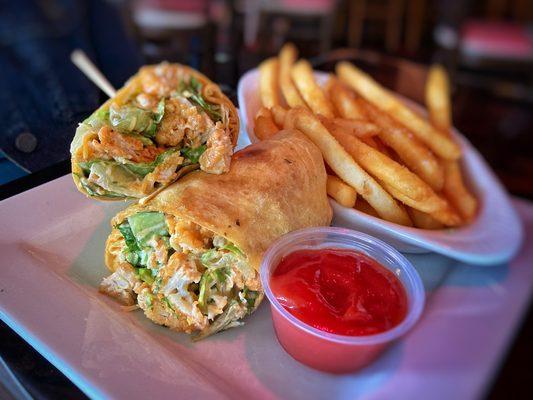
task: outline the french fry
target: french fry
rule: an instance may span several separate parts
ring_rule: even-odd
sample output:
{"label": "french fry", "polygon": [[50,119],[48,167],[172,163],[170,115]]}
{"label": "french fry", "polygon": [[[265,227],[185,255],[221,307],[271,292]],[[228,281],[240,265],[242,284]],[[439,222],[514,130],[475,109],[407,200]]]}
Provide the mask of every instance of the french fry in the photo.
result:
{"label": "french fry", "polygon": [[438,160],[430,150],[422,143],[417,138],[412,136],[406,129],[383,111],[362,99],[358,99],[359,104],[364,108],[370,120],[381,128],[379,136],[381,140],[395,151],[406,166],[418,175],[436,191],[442,190],[444,183],[444,171]]}
{"label": "french fry", "polygon": [[255,116],[256,117],[261,116],[268,117],[272,117],[272,114],[271,109],[265,107],[261,107],[257,112]]}
{"label": "french fry", "polygon": [[355,209],[362,212],[377,218],[381,218],[378,214],[366,200],[359,198],[356,202],[355,206],[354,207]]}
{"label": "french fry", "polygon": [[361,119],[334,118],[332,121],[337,126],[345,130],[351,134],[360,138],[370,137],[378,135],[380,131],[377,125],[369,121]]}
{"label": "french fry", "polygon": [[385,189],[394,197],[406,205],[427,213],[435,219],[445,225],[453,227],[460,226],[463,222],[462,218],[454,211],[446,200],[442,199],[444,205],[435,211],[428,212],[424,204],[415,201],[398,190],[393,186],[380,182]]}
{"label": "french fry", "polygon": [[323,90],[326,95],[326,96],[331,101],[330,91],[335,84],[338,81],[335,76],[330,74],[326,82],[322,87]]}
{"label": "french fry", "polygon": [[438,132],[433,126],[407,107],[391,93],[375,81],[367,74],[360,70],[350,63],[346,62],[340,62],[336,67],[336,71],[341,80],[350,86],[359,94],[375,106],[388,113],[405,126],[421,141],[425,144],[437,155],[445,159],[453,160],[458,159],[461,155],[461,150],[459,146],[448,137]]}
{"label": "french fry", "polygon": [[285,128],[294,128],[303,132],[321,151],[326,162],[336,175],[355,189],[377,212],[383,219],[400,224],[412,226],[412,224],[406,211],[356,162],[351,157],[323,125],[318,118],[305,109],[299,108],[288,110],[285,120]]}
{"label": "french fry", "polygon": [[260,77],[260,96],[263,107],[269,108],[280,104],[280,98],[278,90],[279,86],[279,62],[277,58],[273,57],[264,61],[259,65]]}
{"label": "french fry", "polygon": [[281,126],[279,127],[284,127],[287,113],[287,110],[281,106],[277,105],[277,106],[272,107],[271,111],[273,119],[276,125]]}
{"label": "french fry", "polygon": [[313,74],[313,70],[310,64],[307,60],[300,60],[295,63],[291,69],[291,75],[292,79],[309,108],[316,114],[320,114],[328,118],[334,118],[334,110],[333,106],[321,88],[316,82]]}
{"label": "french fry", "polygon": [[453,162],[446,162],[444,166],[445,172],[445,180],[443,192],[452,204],[466,221],[471,221],[476,215],[478,204],[477,200],[473,194],[468,190],[464,184],[459,164],[456,160]]}
{"label": "french fry", "polygon": [[379,145],[375,138],[373,137],[364,137],[360,139],[369,146],[375,148],[373,149],[379,150]]}
{"label": "french fry", "polygon": [[386,155],[393,160],[398,162],[398,158],[391,149],[388,148],[379,137],[375,137],[373,138],[377,146],[376,148],[381,152]]}
{"label": "french fry", "polygon": [[382,141],[376,136],[372,137],[362,137],[361,139],[364,143],[373,148],[379,151],[391,159],[395,161],[397,161],[398,160],[393,157],[393,153],[382,143]]}
{"label": "french fry", "polygon": [[254,120],[254,134],[259,140],[263,140],[268,138],[276,134],[281,129],[275,124],[270,110],[263,107],[257,114]]}
{"label": "french fry", "polygon": [[435,230],[444,228],[444,225],[428,214],[410,207],[408,207],[407,210],[415,227],[417,228]]}
{"label": "french fry", "polygon": [[325,117],[321,115],[316,115],[319,119],[324,125],[328,124],[328,125],[332,124],[349,134],[361,138],[369,138],[378,134],[379,134],[379,128],[374,124],[366,120],[362,120],[338,118],[330,119]]}
{"label": "french fry", "polygon": [[446,208],[446,202],[442,199],[425,183],[418,176],[377,150],[367,145],[355,137],[351,136],[335,126],[328,126],[329,131],[335,138],[354,159],[358,163],[369,173],[375,178],[388,186],[385,188],[393,187],[396,192],[402,193],[402,202],[404,198],[409,198],[410,204],[416,204],[416,208],[429,213],[438,211],[442,209]]}
{"label": "french fry", "polygon": [[367,118],[364,112],[355,100],[355,93],[354,93],[336,79],[331,79],[328,88],[328,94],[338,113],[342,117],[348,119],[358,119],[363,120]]}
{"label": "french fry", "polygon": [[450,92],[447,74],[444,68],[440,65],[433,65],[429,70],[428,76],[425,89],[425,98],[430,120],[435,127],[441,131],[448,133],[451,127],[451,123],[452,119],[451,115]]}
{"label": "french fry", "polygon": [[287,43],[282,48],[279,54],[279,78],[280,88],[285,100],[289,107],[295,107],[299,106],[306,107],[305,102],[299,93],[291,78],[291,69],[297,58],[298,52],[295,46],[291,43]]}
{"label": "french fry", "polygon": [[[452,124],[451,111],[450,92],[448,78],[446,72],[442,66],[437,65],[431,67],[426,85],[426,103],[431,121],[435,127],[450,136],[450,131]],[[445,161],[444,166],[445,178],[443,192],[452,204],[466,221],[471,221],[475,216],[477,209],[477,200],[469,190],[464,185],[460,167],[458,161]]]}
{"label": "french fry", "polygon": [[355,189],[345,183],[340,179],[336,176],[328,175],[327,178],[327,194],[344,207],[353,208],[356,202],[357,196]]}

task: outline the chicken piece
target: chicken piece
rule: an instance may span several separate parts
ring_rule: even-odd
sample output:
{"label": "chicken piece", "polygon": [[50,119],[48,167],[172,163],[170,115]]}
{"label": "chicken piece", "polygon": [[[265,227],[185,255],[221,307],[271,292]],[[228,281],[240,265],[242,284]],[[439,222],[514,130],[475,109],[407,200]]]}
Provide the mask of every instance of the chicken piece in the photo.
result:
{"label": "chicken piece", "polygon": [[165,101],[165,113],[156,134],[156,142],[160,145],[172,147],[177,146],[185,139],[186,144],[191,147],[198,147],[202,142],[202,134],[210,129],[214,125],[204,112],[202,113],[184,97],[171,97]]}
{"label": "chicken piece", "polygon": [[122,305],[130,306],[135,304],[135,289],[143,283],[135,273],[134,269],[129,263],[124,263],[108,277],[104,278],[99,288],[100,292],[108,295],[118,300]]}
{"label": "chicken piece", "polygon": [[214,174],[220,174],[228,172],[229,170],[233,148],[230,136],[222,127],[218,122],[216,128],[212,131],[207,141],[207,148],[203,154],[200,157],[199,161],[201,169],[206,172]]}
{"label": "chicken piece", "polygon": [[174,253],[168,260],[167,264],[158,271],[158,277],[151,290],[142,289],[138,294],[137,303],[144,311],[146,316],[155,323],[169,327],[173,329],[190,333],[195,330],[204,329],[208,324],[208,318],[203,315],[198,307],[198,302],[195,294],[189,291],[189,285],[193,283],[199,283],[202,275],[197,268],[194,259],[182,253]]}
{"label": "chicken piece", "polygon": [[161,97],[167,97],[178,88],[180,83],[184,77],[184,72],[182,69],[178,69],[167,63],[162,63],[154,67],[142,67],[139,74],[142,87],[144,92]]}
{"label": "chicken piece", "polygon": [[165,185],[175,180],[178,174],[178,167],[183,164],[184,158],[177,152],[165,158],[165,160],[155,168],[152,172],[145,176],[143,182],[142,191],[147,194],[151,192],[154,188],[156,182]]}
{"label": "chicken piece", "polygon": [[91,141],[89,145],[91,149],[91,157],[107,159],[112,158],[122,158],[130,160],[134,162],[152,162],[164,149],[153,146],[149,146],[145,147],[142,141],[134,136],[122,134],[114,131],[108,126],[102,126],[98,133],[98,140]]}
{"label": "chicken piece", "polygon": [[149,289],[145,288],[138,294],[137,299],[139,307],[143,310],[147,318],[157,324],[165,326],[178,331],[191,333],[193,329],[187,321],[187,317],[174,311],[169,305],[160,298],[153,295]]}
{"label": "chicken piece", "polygon": [[213,295],[209,298],[214,301],[213,302],[207,306],[207,313],[208,313],[207,317],[209,320],[213,320],[216,316],[223,313],[223,308],[227,305],[228,299],[227,301],[227,296],[215,295]]}
{"label": "chicken piece", "polygon": [[142,109],[147,110],[154,111],[157,107],[159,100],[157,96],[148,94],[146,93],[142,93],[138,95],[137,95],[136,99],[137,103]]}
{"label": "chicken piece", "polygon": [[213,237],[213,233],[201,227],[193,222],[176,218],[172,216],[167,217],[167,224],[169,228],[170,238],[170,245],[177,250],[190,251],[194,253],[205,251],[209,248],[209,240]]}
{"label": "chicken piece", "polygon": [[158,237],[157,239],[155,238],[150,239],[147,244],[153,248],[153,250],[150,254],[147,261],[147,267],[151,269],[158,269],[160,265],[166,265],[168,258],[168,250],[166,245],[162,238]]}

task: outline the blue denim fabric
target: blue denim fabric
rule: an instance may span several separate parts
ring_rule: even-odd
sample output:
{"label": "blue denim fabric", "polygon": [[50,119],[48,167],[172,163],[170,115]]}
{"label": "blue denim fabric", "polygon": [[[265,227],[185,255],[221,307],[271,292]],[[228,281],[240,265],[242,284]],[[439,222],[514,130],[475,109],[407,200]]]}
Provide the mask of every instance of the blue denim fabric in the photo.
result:
{"label": "blue denim fabric", "polygon": [[21,177],[27,174],[26,172],[5,157],[1,151],[0,154],[0,186],[6,183]]}
{"label": "blue denim fabric", "polygon": [[[124,30],[117,10],[103,0],[0,0],[0,119],[2,126],[0,133],[0,148],[9,158],[27,171],[35,171],[68,158],[69,146],[77,125],[101,104],[105,99],[100,92],[70,61],[70,53],[76,48],[83,49],[115,87],[120,87],[141,65],[140,54]],[[28,153],[19,150],[15,145],[18,135],[27,131],[37,138],[36,149]]]}

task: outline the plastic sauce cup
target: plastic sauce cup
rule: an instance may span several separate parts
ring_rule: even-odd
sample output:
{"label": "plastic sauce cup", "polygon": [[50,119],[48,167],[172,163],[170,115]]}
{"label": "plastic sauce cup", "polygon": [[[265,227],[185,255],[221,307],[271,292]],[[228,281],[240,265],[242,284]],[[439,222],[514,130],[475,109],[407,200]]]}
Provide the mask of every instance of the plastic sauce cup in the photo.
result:
{"label": "plastic sauce cup", "polygon": [[[283,348],[296,360],[312,368],[333,373],[343,373],[355,371],[367,365],[379,356],[387,346],[407,332],[418,320],[422,312],[425,299],[424,287],[418,273],[409,261],[395,249],[382,241],[363,233],[341,228],[321,227],[294,231],[282,237],[267,250],[262,262],[260,272],[262,284],[266,295],[270,302],[274,328],[278,339]],[[270,289],[270,277],[284,256],[301,249],[319,249],[321,248],[333,248],[350,249],[365,254],[393,272],[403,285],[408,299],[407,313],[403,321],[392,329],[376,334],[364,336],[350,336],[333,334],[315,328],[299,320],[285,309],[278,301]]]}

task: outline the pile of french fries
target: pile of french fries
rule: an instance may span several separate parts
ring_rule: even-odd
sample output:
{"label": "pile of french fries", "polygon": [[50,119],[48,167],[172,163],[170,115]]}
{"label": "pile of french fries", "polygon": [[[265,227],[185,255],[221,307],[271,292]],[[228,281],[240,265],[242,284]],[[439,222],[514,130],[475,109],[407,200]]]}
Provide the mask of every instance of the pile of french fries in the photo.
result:
{"label": "pile of french fries", "polygon": [[478,206],[476,198],[464,184],[460,167],[461,149],[451,136],[451,109],[448,76],[441,66],[432,66],[426,84],[426,101],[429,114],[429,121],[410,109],[394,95],[348,61],[337,63],[335,75],[331,75],[324,85],[319,85],[309,62],[303,59],[297,60],[298,52],[293,44],[285,44],[278,56],[266,60],[259,66],[261,107],[254,119],[254,133],[258,139],[263,140],[275,134],[281,129],[293,128],[301,131],[320,148],[328,170],[327,192],[340,204],[398,224],[425,229],[437,229],[466,225],[475,218]]}

